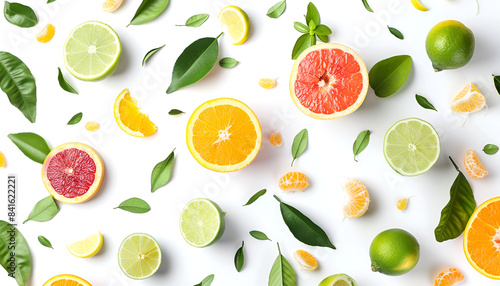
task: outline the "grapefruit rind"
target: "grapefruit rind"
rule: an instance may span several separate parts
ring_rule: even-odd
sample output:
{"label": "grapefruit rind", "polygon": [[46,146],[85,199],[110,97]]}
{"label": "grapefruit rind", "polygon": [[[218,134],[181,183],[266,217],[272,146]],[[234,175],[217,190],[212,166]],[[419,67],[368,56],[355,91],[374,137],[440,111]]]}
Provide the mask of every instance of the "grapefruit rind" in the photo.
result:
{"label": "grapefruit rind", "polygon": [[[68,274],[63,274],[53,277],[44,283],[43,286],[52,286],[54,282],[56,282],[62,280],[68,280],[73,281],[79,283],[79,284],[75,286],[92,286],[90,283],[83,279],[77,276]],[[64,281],[64,284],[60,284],[58,283],[55,285],[59,286],[62,285],[66,285]]]}
{"label": "grapefruit rind", "polygon": [[[296,60],[293,67],[290,79],[289,88],[292,99],[297,107],[305,114],[316,119],[327,120],[339,118],[350,114],[355,111],[360,107],[364,100],[368,91],[369,81],[367,68],[360,56],[353,50],[345,45],[333,43],[323,43],[310,47],[302,52]],[[317,50],[322,50],[324,49],[339,49],[352,55],[358,63],[360,67],[360,71],[363,76],[363,88],[359,95],[355,103],[348,108],[342,111],[329,114],[323,114],[312,112],[301,104],[295,93],[295,82],[297,78],[299,65],[304,58],[310,53]]]}
{"label": "grapefruit rind", "polygon": [[[89,200],[97,194],[99,190],[102,183],[103,178],[105,169],[102,159],[98,153],[91,147],[85,144],[81,143],[73,143],[66,143],[58,146],[51,150],[51,151],[47,156],[43,164],[42,169],[42,180],[47,190],[53,198],[61,202],[71,204],[76,204],[85,202]],[[73,198],[68,198],[56,192],[52,186],[47,176],[47,170],[50,160],[58,153],[64,150],[73,148],[78,149],[85,152],[93,159],[96,166],[95,178],[93,184],[89,188],[87,192],[81,196]]]}

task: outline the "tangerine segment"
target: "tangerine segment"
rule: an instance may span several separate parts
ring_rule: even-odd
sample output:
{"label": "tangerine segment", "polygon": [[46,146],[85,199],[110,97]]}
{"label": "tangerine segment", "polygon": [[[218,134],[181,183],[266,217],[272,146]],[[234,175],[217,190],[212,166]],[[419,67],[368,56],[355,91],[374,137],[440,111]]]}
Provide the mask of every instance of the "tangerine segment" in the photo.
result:
{"label": "tangerine segment", "polygon": [[114,106],[114,116],[116,121],[120,128],[128,134],[137,137],[146,137],[151,135],[155,133],[157,129],[156,125],[149,119],[148,115],[142,112],[137,104],[137,101],[134,97],[130,96],[130,92],[125,88],[119,95],[116,100]]}
{"label": "tangerine segment", "polygon": [[458,284],[464,280],[464,274],[459,270],[455,268],[448,268],[439,273],[434,282],[434,286],[452,286]]}
{"label": "tangerine segment", "polygon": [[294,257],[301,267],[303,269],[308,271],[312,271],[316,269],[318,267],[318,263],[315,257],[310,254],[309,252],[302,250],[298,250],[294,252]]}
{"label": "tangerine segment", "polygon": [[55,34],[55,27],[51,24],[47,24],[44,28],[37,36],[37,41],[41,43],[47,43],[51,41]]}
{"label": "tangerine segment", "polygon": [[467,114],[478,111],[483,108],[486,104],[486,99],[476,86],[472,83],[468,83],[458,95],[452,100],[451,109],[455,112],[460,113]]}
{"label": "tangerine segment", "polygon": [[262,141],[262,133],[259,121],[251,109],[243,103],[237,100],[228,98],[221,98],[205,102],[194,111],[188,123],[187,130],[187,142],[189,150],[195,159],[203,166],[214,171],[227,172],[235,171],[241,169],[249,164],[256,156],[260,148]]}
{"label": "tangerine segment", "polygon": [[474,179],[481,179],[485,177],[488,173],[487,169],[484,166],[480,161],[477,155],[473,150],[469,150],[466,154],[464,159],[464,163],[466,171],[469,176]]}
{"label": "tangerine segment", "polygon": [[104,173],[104,166],[101,158],[95,150],[86,144],[78,143],[66,143],[55,148],[47,155],[42,168],[42,179],[45,186],[48,191],[55,199],[65,203],[75,204],[84,202],[90,199],[99,191]]}
{"label": "tangerine segment", "polygon": [[90,283],[83,279],[79,277],[72,275],[67,274],[63,274],[54,277],[50,279],[43,284],[43,286],[92,286]]}
{"label": "tangerine segment", "polygon": [[370,199],[369,194],[365,185],[359,181],[355,179],[349,179],[343,186],[344,195],[344,199],[343,210],[344,216],[355,218],[362,216],[367,210],[369,205]]}
{"label": "tangerine segment", "polygon": [[272,133],[269,138],[270,143],[274,146],[281,146],[283,142],[283,140],[282,135],[280,131],[276,131]]}
{"label": "tangerine segment", "polygon": [[102,3],[102,7],[105,12],[111,13],[117,10],[122,4],[123,0],[106,0]]}
{"label": "tangerine segment", "polygon": [[303,191],[309,186],[308,181],[306,175],[300,172],[289,172],[284,175],[279,179],[279,183],[278,184],[281,190],[285,192],[292,192]]}
{"label": "tangerine segment", "polygon": [[311,117],[319,119],[331,119],[341,117],[351,113],[359,107],[365,98],[368,88],[368,75],[366,67],[361,58],[351,49],[345,46],[338,44],[329,43],[325,44],[316,45],[307,49],[298,57],[293,68],[290,83],[290,92],[295,103],[305,114]]}
{"label": "tangerine segment", "polygon": [[275,79],[267,78],[261,78],[258,83],[259,83],[260,86],[265,89],[269,89],[273,88],[276,84],[276,80]]}
{"label": "tangerine segment", "polygon": [[4,155],[0,150],[0,167],[4,167],[6,164],[6,160]]}
{"label": "tangerine segment", "polygon": [[481,204],[474,212],[469,220],[464,232],[463,243],[465,255],[470,264],[478,271],[482,274],[490,278],[500,280],[500,248],[500,197],[495,197]]}

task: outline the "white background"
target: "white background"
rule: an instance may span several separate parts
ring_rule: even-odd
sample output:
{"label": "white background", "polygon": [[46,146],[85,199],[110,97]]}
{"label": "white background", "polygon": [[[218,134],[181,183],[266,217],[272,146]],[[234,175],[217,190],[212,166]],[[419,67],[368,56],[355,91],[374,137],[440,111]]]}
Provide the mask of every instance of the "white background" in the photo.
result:
{"label": "white background", "polygon": [[[6,174],[18,175],[18,221],[24,220],[36,202],[47,195],[40,176],[41,166],[25,157],[6,136],[10,133],[35,132],[46,138],[51,147],[73,141],[91,144],[102,155],[106,168],[105,180],[99,194],[89,202],[79,205],[60,205],[61,212],[48,223],[29,222],[18,227],[29,243],[32,259],[31,285],[41,285],[52,276],[68,272],[83,277],[94,285],[195,285],[209,274],[215,274],[214,285],[267,285],[268,275],[277,253],[276,241],[297,273],[297,285],[316,285],[326,276],[346,272],[361,285],[432,285],[435,275],[445,268],[455,266],[464,272],[466,279],[463,285],[498,285],[497,281],[482,276],[469,265],[463,252],[462,237],[441,243],[435,242],[434,233],[442,209],[449,199],[449,189],[457,174],[447,157],[451,155],[463,170],[463,156],[467,150],[474,149],[491,174],[481,181],[470,180],[478,204],[499,195],[499,155],[489,156],[480,151],[486,143],[500,144],[500,99],[494,88],[491,74],[500,74],[499,39],[496,31],[500,23],[498,1],[480,1],[481,11],[476,16],[474,0],[422,1],[432,10],[422,13],[412,7],[409,0],[370,1],[375,13],[367,12],[360,1],[316,0],[322,22],[334,30],[329,41],[346,44],[358,51],[369,69],[379,60],[399,54],[411,54],[414,66],[407,82],[397,94],[385,99],[377,98],[371,89],[364,103],[357,112],[341,119],[320,121],[305,116],[294,106],[288,91],[288,81],[293,62],[290,57],[293,44],[300,34],[293,29],[293,21],[303,21],[308,1],[289,1],[286,11],[279,19],[267,18],[266,13],[275,1],[252,0],[226,1],[172,1],[166,11],[150,24],[126,27],[141,1],[128,0],[113,14],[102,12],[99,1],[79,1],[59,0],[49,5],[42,1],[19,1],[32,6],[37,12],[40,22],[35,28],[22,29],[8,23],[0,16],[0,49],[15,54],[27,64],[36,78],[38,102],[36,124],[31,124],[8,101],[6,96],[0,96],[0,149],[7,157],[7,167],[0,170],[2,188],[6,190]],[[185,125],[193,110],[204,101],[219,97],[233,97],[247,103],[258,115],[265,137],[260,153],[251,165],[236,173],[220,174],[204,169],[191,156],[185,145]],[[68,94],[57,85],[57,67],[63,67],[62,46],[71,29],[86,20],[100,20],[112,26],[122,39],[123,53],[119,68],[112,77],[97,83],[81,82],[62,69],[80,95]],[[234,69],[226,70],[217,66],[200,82],[169,95],[165,93],[170,81],[173,64],[184,48],[198,38],[217,35],[222,31],[216,14],[228,4],[239,5],[249,14],[252,28],[248,42],[234,47],[226,35],[220,38],[220,57],[232,56],[241,62]],[[398,120],[414,116],[430,121],[440,134],[442,146],[441,158],[427,174],[410,178],[397,175],[384,160],[382,149],[383,137],[387,129]],[[459,20],[472,29],[476,37],[476,54],[465,68],[435,74],[425,52],[424,44],[427,33],[436,23],[449,19]],[[406,275],[393,277],[371,272],[368,251],[371,241],[379,232],[393,227],[403,228],[416,236],[421,246],[421,258],[415,269]],[[222,240],[206,249],[190,247],[183,239],[178,228],[179,212],[190,199],[204,197],[215,200],[227,213],[227,228]],[[122,274],[117,263],[117,251],[122,239],[134,232],[150,233],[160,242],[163,255],[162,268],[152,277],[143,281],[133,281]],[[114,121],[112,108],[115,97],[127,87],[158,126],[158,133],[148,138],[135,138],[121,131]],[[300,209],[327,232],[337,250],[306,246],[296,240],[281,219],[278,205],[272,194]],[[342,177],[354,177],[365,183],[371,195],[371,206],[362,218],[342,220],[339,204],[342,198],[339,182]],[[489,109],[472,115],[462,128],[463,117],[449,112],[449,100],[471,80],[487,97]],[[73,257],[66,249],[66,245],[101,230],[106,241],[99,254],[86,260]],[[150,194],[150,175],[154,165],[165,158],[176,147],[175,169],[171,183]],[[278,177],[291,170],[305,172],[311,185],[304,193],[284,194],[277,187]],[[309,147],[290,168],[292,137],[303,128],[309,129]],[[112,208],[129,197],[141,197],[152,206],[148,214],[133,214]],[[301,271],[292,254],[296,249],[306,249],[319,259],[320,268],[313,272]],[[358,133],[366,128],[372,131],[370,144],[355,163],[352,154],[352,144]],[[176,27],[192,15],[209,12],[210,19],[200,28]],[[51,43],[39,44],[34,37],[48,23],[54,24],[57,33]],[[245,266],[240,274],[234,269],[233,258],[243,239],[245,243]],[[272,147],[267,139],[270,133],[280,127],[284,136],[284,146]],[[424,110],[415,101],[415,93],[426,96],[440,112]],[[262,90],[257,83],[261,77],[279,78],[273,90]],[[249,197],[264,187],[269,192],[250,207],[241,207]],[[140,66],[146,51],[164,44],[165,48],[151,58],[145,68]],[[256,241],[247,232],[255,229],[265,232],[274,242]],[[101,122],[101,129],[93,134],[85,130],[83,125],[90,120]],[[396,200],[412,195],[407,211],[396,210]],[[83,122],[73,127],[65,124],[77,112],[84,112]],[[387,31],[386,24],[397,28],[406,36],[404,41],[397,39]],[[36,241],[39,234],[51,240],[55,250],[43,247]],[[1,218],[6,220],[6,191],[0,200]],[[182,109],[186,115],[168,116],[170,108]],[[14,281],[1,274],[0,285],[15,285]]]}

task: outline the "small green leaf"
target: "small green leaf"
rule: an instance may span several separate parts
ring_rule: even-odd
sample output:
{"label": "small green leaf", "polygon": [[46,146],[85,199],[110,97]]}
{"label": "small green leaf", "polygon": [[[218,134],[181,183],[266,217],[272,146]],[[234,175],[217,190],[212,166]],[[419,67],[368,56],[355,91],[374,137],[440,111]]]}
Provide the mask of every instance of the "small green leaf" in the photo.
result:
{"label": "small green leaf", "polygon": [[316,26],[319,25],[320,21],[320,18],[319,13],[315,5],[311,2],[308,4],[306,18],[306,23],[310,24],[311,21],[313,21]]}
{"label": "small green leaf", "polygon": [[328,36],[326,35],[317,35],[317,36],[323,43],[327,43],[329,40]]}
{"label": "small green leaf", "polygon": [[500,94],[500,76],[497,76],[493,75],[494,83],[496,89],[498,94]]}
{"label": "small green leaf", "polygon": [[[18,286],[26,286],[30,277],[31,269],[31,257],[28,245],[25,238],[17,228],[9,223],[2,220],[0,220],[0,249],[2,250],[0,253],[0,263],[5,270],[9,273],[9,276],[14,277]],[[15,269],[12,271],[11,253],[14,251],[15,257]],[[12,247],[12,238],[15,243],[15,251]],[[4,286],[5,282],[2,283]],[[1,280],[5,281],[5,279]]]}
{"label": "small green leaf", "polygon": [[48,0],[47,3],[48,4],[55,2],[57,0]]}
{"label": "small green leaf", "polygon": [[417,94],[416,95],[416,100],[420,106],[426,109],[433,110],[435,110],[437,113],[437,109],[424,97]]}
{"label": "small green leaf", "polygon": [[373,66],[369,73],[369,79],[370,85],[373,89],[378,97],[387,97],[397,92],[405,83],[410,73],[412,66],[412,58],[408,55],[399,55],[380,61]]}
{"label": "small green leaf", "polygon": [[332,32],[330,28],[328,26],[320,24],[314,29],[314,33],[319,36],[324,36],[332,34]]}
{"label": "small green leaf", "polygon": [[39,235],[41,236],[38,236],[38,241],[44,246],[48,248],[54,249],[52,245],[48,239],[43,236]]}
{"label": "small green leaf", "polygon": [[483,149],[484,153],[489,154],[487,155],[492,155],[496,154],[499,150],[499,147],[493,144],[488,144],[486,145],[485,145]]}
{"label": "small green leaf", "polygon": [[281,16],[284,12],[286,8],[286,0],[282,0],[284,1],[281,1],[272,6],[268,11],[266,15],[271,18],[277,18]]}
{"label": "small green leaf", "polygon": [[308,26],[305,25],[299,22],[294,22],[294,27],[298,32],[303,33],[309,33],[309,29]]}
{"label": "small green leaf", "polygon": [[267,240],[271,241],[271,240],[267,235],[262,232],[254,230],[249,232],[251,236],[255,238],[255,239],[262,240]]}
{"label": "small green leaf", "polygon": [[313,32],[315,29],[317,25],[313,20],[311,20],[308,25],[309,29],[309,32]]}
{"label": "small green leaf", "polygon": [[242,245],[237,251],[234,258],[234,264],[237,271],[240,272],[244,264],[244,251],[243,253],[244,245],[244,241],[242,241]]}
{"label": "small green leaf", "polygon": [[178,26],[198,27],[199,27],[209,18],[209,14],[196,14],[187,19],[186,23],[183,25],[175,25]]}
{"label": "small green leaf", "polygon": [[44,222],[51,220],[59,211],[59,209],[57,205],[52,196],[48,196],[36,203],[29,215],[27,219],[23,222],[23,224],[31,220],[31,221]]}
{"label": "small green leaf", "polygon": [[141,4],[137,10],[131,21],[127,26],[132,25],[138,25],[146,23],[153,20],[165,10],[170,0],[143,0]]}
{"label": "small green leaf", "polygon": [[307,33],[299,37],[296,42],[293,49],[292,54],[292,58],[293,60],[297,59],[300,54],[306,49],[316,44],[316,37],[311,35],[312,34]]}
{"label": "small green leaf", "polygon": [[214,279],[214,275],[212,274],[210,275],[205,278],[198,284],[194,285],[195,286],[210,286],[212,283]]}
{"label": "small green leaf", "polygon": [[293,269],[287,260],[282,254],[278,242],[278,249],[279,253],[277,258],[275,260],[271,269],[269,277],[268,286],[296,286],[296,276]]}
{"label": "small green leaf", "polygon": [[131,198],[122,202],[119,206],[114,208],[115,209],[119,208],[120,209],[133,213],[146,213],[151,209],[148,203],[143,200],[139,198]]}
{"label": "small green leaf", "polygon": [[69,83],[63,75],[61,70],[58,66],[58,81],[61,88],[66,91],[74,94],[78,94],[78,93]]}
{"label": "small green leaf", "polygon": [[81,112],[76,114],[68,121],[67,125],[73,125],[78,124],[81,120],[83,116],[83,113]]}
{"label": "small green leaf", "polygon": [[11,3],[5,0],[4,9],[4,15],[6,20],[10,23],[17,26],[24,28],[35,27],[38,23],[38,19],[33,9],[28,6],[18,3]]}
{"label": "small green leaf", "polygon": [[153,49],[146,53],[146,54],[143,59],[142,64],[142,66],[144,66],[150,57],[155,54],[155,53],[159,51],[164,47],[166,46],[164,44],[163,46],[156,48]]}
{"label": "small green leaf", "polygon": [[176,109],[172,109],[167,113],[170,115],[179,115],[184,113],[183,111]]}
{"label": "small green leaf", "polygon": [[219,64],[222,68],[226,68],[228,69],[233,67],[236,66],[237,63],[238,65],[238,61],[233,58],[229,57],[224,57],[226,58],[222,58],[219,62]]}
{"label": "small green leaf", "polygon": [[244,206],[247,206],[253,203],[254,202],[259,198],[264,195],[267,191],[266,189],[263,189],[261,190],[256,193],[248,200],[246,204],[242,205]]}
{"label": "small green leaf", "polygon": [[365,130],[361,132],[360,132],[355,141],[353,145],[354,160],[357,162],[356,157],[359,154],[366,148],[369,143],[370,139],[370,132],[369,130]]}
{"label": "small green leaf", "polygon": [[292,155],[293,159],[291,165],[292,167],[294,162],[303,152],[304,152],[307,147],[308,143],[308,133],[307,129],[302,129],[295,137],[292,146]]}
{"label": "small green leaf", "polygon": [[387,26],[389,30],[391,33],[392,34],[397,38],[402,40],[404,39],[404,35],[397,29],[392,27]]}
{"label": "small green leaf", "polygon": [[34,133],[25,133],[9,134],[8,137],[27,157],[36,162],[43,164],[46,157],[50,152],[51,150],[48,145],[46,141],[40,136]]}
{"label": "small green leaf", "polygon": [[172,169],[174,162],[174,154],[175,148],[164,161],[158,163],[154,168],[152,172],[151,179],[151,192],[154,192],[159,188],[167,184],[169,181],[171,177]]}
{"label": "small green leaf", "polygon": [[373,13],[374,12],[368,3],[367,0],[362,0],[363,4],[368,11]]}

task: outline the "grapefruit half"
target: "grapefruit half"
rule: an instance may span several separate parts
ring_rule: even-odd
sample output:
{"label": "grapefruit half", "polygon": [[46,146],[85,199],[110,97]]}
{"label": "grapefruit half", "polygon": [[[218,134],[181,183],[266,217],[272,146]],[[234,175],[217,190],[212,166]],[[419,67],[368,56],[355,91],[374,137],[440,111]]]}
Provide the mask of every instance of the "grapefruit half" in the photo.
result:
{"label": "grapefruit half", "polygon": [[47,155],[42,168],[42,179],[45,186],[49,193],[57,200],[64,203],[74,204],[86,202],[90,199],[99,191],[102,181],[104,173],[104,165],[100,156],[94,149],[87,145],[82,143],[66,143],[55,148]]}
{"label": "grapefruit half", "polygon": [[348,47],[340,44],[332,43],[326,43],[313,46],[303,51],[295,62],[292,71],[289,85],[291,97],[298,108],[304,113],[312,118],[321,119],[333,119],[345,116],[355,111],[363,102],[367,93],[369,84],[367,70],[363,61],[355,51]]}

